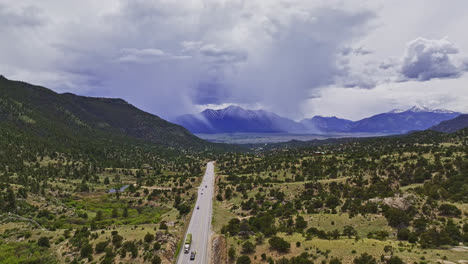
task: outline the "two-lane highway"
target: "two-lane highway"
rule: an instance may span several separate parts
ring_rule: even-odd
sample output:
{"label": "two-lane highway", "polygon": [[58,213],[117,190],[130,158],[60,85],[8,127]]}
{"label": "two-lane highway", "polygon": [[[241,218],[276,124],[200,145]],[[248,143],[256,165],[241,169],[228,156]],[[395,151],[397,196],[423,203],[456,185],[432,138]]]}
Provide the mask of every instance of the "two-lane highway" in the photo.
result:
{"label": "two-lane highway", "polygon": [[[198,196],[189,225],[187,232],[184,237],[184,242],[180,251],[177,263],[180,264],[208,264],[210,261],[209,251],[210,245],[211,221],[212,217],[212,202],[214,190],[215,175],[214,174],[214,163],[210,161],[207,165],[206,171],[202,181],[198,189]],[[184,253],[184,244],[188,233],[192,233],[192,241],[189,253]],[[191,252],[196,252],[195,260],[190,260]]]}

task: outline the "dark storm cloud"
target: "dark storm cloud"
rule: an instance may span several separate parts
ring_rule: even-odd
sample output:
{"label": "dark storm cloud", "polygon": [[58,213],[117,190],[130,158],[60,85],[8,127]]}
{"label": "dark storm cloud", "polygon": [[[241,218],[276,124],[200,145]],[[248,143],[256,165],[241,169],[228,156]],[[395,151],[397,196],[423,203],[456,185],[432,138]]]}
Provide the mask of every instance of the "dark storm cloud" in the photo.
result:
{"label": "dark storm cloud", "polygon": [[[332,84],[337,76],[344,75],[347,70],[343,65],[337,64],[337,60],[343,47],[366,32],[366,23],[373,17],[373,13],[365,11],[351,12],[343,10],[320,8],[303,14],[292,19],[291,23],[283,24],[273,21],[274,29],[269,35],[270,41],[264,50],[256,51],[262,55],[260,65],[253,63],[241,68],[240,73],[232,77],[236,88],[233,92],[233,98],[241,100],[246,103],[260,102],[282,114],[292,116],[297,112],[298,103],[309,97],[314,90],[320,87]],[[256,52],[250,52],[248,58],[257,59]]]}
{"label": "dark storm cloud", "polygon": [[193,91],[193,98],[192,102],[199,105],[216,104],[224,104],[229,97],[229,90],[216,80],[207,80],[200,83]]}
{"label": "dark storm cloud", "polygon": [[[468,64],[463,58],[467,43],[463,36],[463,26],[467,19],[462,10],[466,9],[466,1],[456,1],[450,5],[427,4],[422,0],[409,3],[399,0],[410,8],[404,10],[386,1],[338,0],[326,1],[296,0],[193,0],[179,1],[157,0],[86,0],[78,1],[46,0],[42,1],[28,0],[17,1],[0,0],[0,27],[2,34],[0,45],[0,73],[9,78],[22,80],[46,86],[57,91],[97,96],[121,97],[143,109],[167,118],[184,113],[196,111],[206,104],[234,104],[262,107],[295,118],[302,113],[313,97],[318,101],[326,89],[337,89],[344,94],[353,91],[368,95],[383,85],[414,85],[415,81],[421,81],[435,91],[438,81],[462,83]],[[411,11],[423,3],[431,10],[450,14],[451,19],[437,18],[438,28],[427,26],[434,18]],[[417,39],[409,43],[403,56],[404,43],[419,36],[429,36],[428,39]],[[447,34],[459,49],[446,39],[429,39]],[[408,96],[389,94],[401,100]],[[423,23],[414,23],[415,17]],[[346,97],[341,100],[358,100]]]}
{"label": "dark storm cloud", "polygon": [[[58,91],[68,91],[103,96],[122,97],[148,111],[167,117],[192,111],[197,104],[220,103],[259,104],[284,114],[296,114],[301,102],[310,97],[318,87],[334,83],[336,77],[346,74],[347,68],[336,63],[344,47],[353,47],[353,41],[368,33],[367,23],[376,15],[370,10],[344,9],[302,0],[293,5],[279,0],[264,2],[238,0],[221,2],[215,0],[173,1],[122,1],[106,12],[91,13],[94,9],[85,10],[75,16],[71,13],[54,24],[56,28],[40,28],[40,32],[48,32],[38,37],[35,54],[23,60],[3,54],[11,65],[22,65],[15,72],[15,76],[27,80],[35,80]],[[20,44],[7,46],[13,53],[24,54],[30,44],[19,36],[11,37]],[[354,48],[354,53],[361,55],[368,53],[364,49]],[[14,72],[12,66],[0,64],[0,68]],[[32,67],[31,58],[39,67]]]}
{"label": "dark storm cloud", "polygon": [[[117,13],[105,19],[118,25],[120,31],[116,33],[104,29],[100,36],[114,44],[108,47],[93,36],[89,36],[87,46],[99,47],[100,57],[78,56],[74,65],[90,66],[103,78],[103,87],[111,87],[110,95],[124,97],[151,111],[165,115],[175,115],[189,111],[193,104],[258,103],[275,108],[280,113],[289,114],[298,113],[299,102],[309,97],[314,88],[333,83],[334,76],[343,74],[344,68],[335,62],[343,47],[366,32],[366,24],[374,15],[369,11],[348,11],[325,7],[318,8],[273,6],[273,10],[250,10],[247,2],[238,1],[234,4],[223,4],[205,2],[201,9],[197,6],[184,6],[176,7],[172,4],[158,4],[143,2],[129,2]],[[232,28],[242,28],[242,32],[235,32]],[[113,57],[110,63],[105,54]],[[195,25],[191,16],[197,17]]]}

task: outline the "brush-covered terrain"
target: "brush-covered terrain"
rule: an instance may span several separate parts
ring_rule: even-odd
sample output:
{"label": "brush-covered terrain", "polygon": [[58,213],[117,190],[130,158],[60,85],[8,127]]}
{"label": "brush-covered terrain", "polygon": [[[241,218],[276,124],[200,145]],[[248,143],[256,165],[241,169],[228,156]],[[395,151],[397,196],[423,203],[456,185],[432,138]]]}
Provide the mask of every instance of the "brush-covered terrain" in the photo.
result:
{"label": "brush-covered terrain", "polygon": [[218,173],[214,223],[215,230],[227,239],[227,258],[233,263],[335,263],[465,263],[468,259],[468,239],[468,130],[462,130],[454,134],[445,134],[429,131],[415,133],[407,136],[367,139],[349,139],[308,142],[302,149],[299,142],[280,144],[265,151],[248,154],[227,154],[218,160]]}
{"label": "brush-covered terrain", "polygon": [[[186,219],[193,205],[193,199],[196,192],[194,186],[198,183],[204,164],[190,157],[165,160],[160,159],[151,151],[141,150],[127,153],[123,148],[118,153],[107,149],[105,159],[113,160],[112,165],[92,158],[82,158],[69,156],[63,153],[56,153],[34,156],[34,153],[22,153],[14,156],[24,160],[24,164],[9,164],[1,168],[0,223],[0,263],[171,263],[178,249],[178,244],[184,230]],[[2,164],[6,158],[2,154]],[[11,155],[15,152],[5,152]]]}

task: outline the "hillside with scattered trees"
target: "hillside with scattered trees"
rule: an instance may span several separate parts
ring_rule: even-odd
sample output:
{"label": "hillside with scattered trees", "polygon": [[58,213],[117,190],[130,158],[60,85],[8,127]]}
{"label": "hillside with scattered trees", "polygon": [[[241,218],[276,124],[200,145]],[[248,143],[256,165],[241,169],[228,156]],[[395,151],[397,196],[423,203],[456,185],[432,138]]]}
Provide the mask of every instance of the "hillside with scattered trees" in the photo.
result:
{"label": "hillside with scattered trees", "polygon": [[445,134],[432,131],[419,132],[404,136],[364,139],[347,139],[304,143],[305,147],[300,147],[300,142],[279,144],[269,150],[246,154],[226,154],[218,160],[219,173],[215,209],[221,216],[215,216],[215,229],[224,236],[228,244],[228,255],[233,263],[421,263],[450,260],[454,263],[468,258],[468,249],[458,246],[468,243],[468,147],[468,129],[452,134]]}

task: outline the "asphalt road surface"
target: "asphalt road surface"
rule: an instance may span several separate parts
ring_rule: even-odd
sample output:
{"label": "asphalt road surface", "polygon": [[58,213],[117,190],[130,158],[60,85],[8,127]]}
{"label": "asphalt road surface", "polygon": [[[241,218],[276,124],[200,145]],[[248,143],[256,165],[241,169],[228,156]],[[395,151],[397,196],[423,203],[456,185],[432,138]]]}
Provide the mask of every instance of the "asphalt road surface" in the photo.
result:
{"label": "asphalt road surface", "polygon": [[[184,242],[181,249],[177,263],[180,264],[208,264],[210,260],[209,250],[211,245],[210,241],[212,210],[212,201],[214,190],[214,183],[215,179],[214,172],[214,166],[213,162],[209,162],[207,165],[206,171],[201,184],[198,188],[198,195],[194,210],[191,218],[187,232],[184,238]],[[188,233],[192,233],[192,241],[189,253],[184,253],[184,249],[185,239]],[[196,252],[195,260],[190,260],[190,256],[191,252]],[[198,205],[199,209],[196,209]]]}

